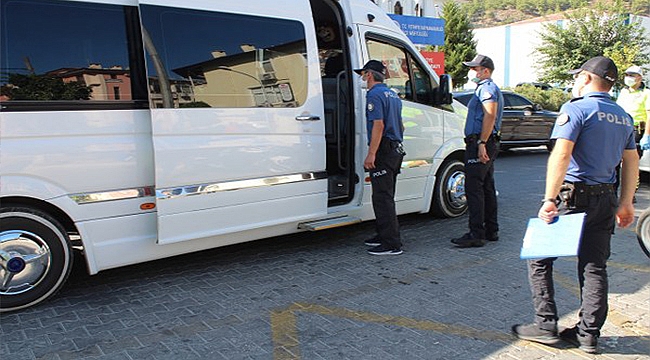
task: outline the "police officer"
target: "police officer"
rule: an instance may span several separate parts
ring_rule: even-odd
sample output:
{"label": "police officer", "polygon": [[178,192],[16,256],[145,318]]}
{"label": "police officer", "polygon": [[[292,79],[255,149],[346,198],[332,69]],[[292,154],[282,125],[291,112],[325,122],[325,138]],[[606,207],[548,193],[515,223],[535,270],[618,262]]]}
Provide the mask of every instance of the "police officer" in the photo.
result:
{"label": "police officer", "polygon": [[398,255],[402,253],[399,228],[394,199],[396,182],[405,153],[402,146],[404,128],[401,115],[402,103],[398,95],[384,84],[386,68],[380,61],[370,60],[362,68],[353,70],[362,76],[362,81],[366,83],[368,90],[366,98],[367,102],[366,112],[368,143],[369,147],[367,156],[364,161],[364,168],[369,171],[372,189],[372,200],[376,221],[377,236],[365,242],[369,246],[373,246],[367,253],[374,255]]}
{"label": "police officer", "polygon": [[478,55],[472,61],[462,63],[470,68],[468,78],[477,84],[474,95],[468,103],[468,111],[465,128],[465,141],[466,145],[465,156],[465,190],[468,204],[469,218],[469,232],[460,237],[450,240],[457,247],[479,247],[484,245],[486,240],[494,241],[498,240],[497,201],[494,179],[494,161],[497,157],[498,147],[498,133],[501,125],[504,100],[499,87],[492,81],[491,76],[494,70],[494,63],[488,56]]}
{"label": "police officer", "polygon": [[626,87],[621,90],[617,102],[633,119],[636,132],[636,138],[640,143],[642,150],[650,150],[650,127],[645,126],[650,117],[650,91],[643,82],[643,72],[640,66],[631,66],[625,72],[624,82]]}
{"label": "police officer", "polygon": [[[561,338],[589,353],[597,353],[597,341],[606,318],[608,308],[607,301],[608,285],[606,262],[610,254],[610,241],[616,221],[621,228],[630,225],[634,220],[634,209],[632,199],[638,174],[638,157],[634,140],[633,122],[629,115],[611,99],[608,93],[618,76],[617,68],[610,58],[599,56],[588,60],[578,69],[571,71],[575,79],[573,90],[575,98],[562,106],[551,137],[557,141],[548,161],[545,195],[537,217],[549,223],[559,214],[586,213],[578,254],[578,275],[581,292],[581,305],[578,324],[558,333],[557,324],[558,316],[555,302],[552,272],[555,258],[528,260],[529,278],[535,312],[534,323],[529,325],[516,325],[511,328],[519,338],[546,344],[555,344]],[[618,200],[613,187],[615,180],[615,168],[622,158],[621,196]]]}

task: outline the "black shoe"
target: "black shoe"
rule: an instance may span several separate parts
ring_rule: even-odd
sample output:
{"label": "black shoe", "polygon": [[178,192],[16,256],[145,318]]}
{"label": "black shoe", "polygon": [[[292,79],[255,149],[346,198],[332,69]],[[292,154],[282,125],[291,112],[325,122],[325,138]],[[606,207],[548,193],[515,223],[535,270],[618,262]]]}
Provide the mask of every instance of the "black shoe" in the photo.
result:
{"label": "black shoe", "polygon": [[560,338],[565,341],[577,347],[581,350],[587,353],[592,354],[597,353],[598,348],[597,344],[598,338],[592,335],[583,335],[579,334],[577,327],[563,329],[559,334]]}
{"label": "black shoe", "polygon": [[379,245],[368,250],[368,253],[372,255],[399,255],[403,253],[404,252],[400,249],[391,248],[383,246],[384,245]]}
{"label": "black shoe", "polygon": [[462,248],[475,247],[481,247],[485,245],[485,240],[476,238],[472,238],[471,233],[467,233],[462,236],[461,237],[452,239],[451,242],[456,245],[456,247]]}
{"label": "black shoe", "polygon": [[498,241],[499,239],[499,237],[498,232],[496,232],[489,235],[486,235],[486,240],[489,241]]}
{"label": "black shoe", "polygon": [[530,324],[528,325],[516,325],[512,326],[512,331],[514,335],[521,339],[540,343],[548,345],[552,345],[557,343],[561,340],[558,336],[557,331],[541,329],[537,324]]}
{"label": "black shoe", "polygon": [[370,246],[375,247],[381,245],[381,243],[378,237],[374,237],[374,238],[363,241],[366,246]]}

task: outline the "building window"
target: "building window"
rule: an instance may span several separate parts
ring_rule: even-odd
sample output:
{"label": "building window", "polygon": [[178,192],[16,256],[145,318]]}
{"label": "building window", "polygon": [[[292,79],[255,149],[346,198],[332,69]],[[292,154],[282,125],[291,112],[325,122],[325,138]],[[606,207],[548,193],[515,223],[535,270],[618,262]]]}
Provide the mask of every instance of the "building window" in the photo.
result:
{"label": "building window", "polygon": [[119,87],[114,87],[113,90],[114,100],[120,100],[120,91]]}
{"label": "building window", "polygon": [[403,13],[403,8],[400,2],[399,1],[395,4],[394,9],[394,14],[398,15],[402,15]]}

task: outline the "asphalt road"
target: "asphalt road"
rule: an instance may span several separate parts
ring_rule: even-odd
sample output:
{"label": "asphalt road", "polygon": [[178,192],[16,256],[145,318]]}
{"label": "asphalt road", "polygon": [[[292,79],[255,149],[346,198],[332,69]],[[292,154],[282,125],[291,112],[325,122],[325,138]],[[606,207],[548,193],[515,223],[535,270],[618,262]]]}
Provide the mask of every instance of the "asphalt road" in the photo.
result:
{"label": "asphalt road", "polygon": [[[650,359],[650,260],[643,254],[631,229],[618,230],[613,239],[610,265],[610,313],[600,341],[602,354],[593,357],[565,344],[555,348],[518,340],[510,335],[511,324],[532,321],[532,308],[525,263],[518,257],[527,219],[536,215],[543,192],[547,152],[541,148],[517,150],[502,154],[495,165],[499,200],[500,240],[482,248],[456,249],[448,241],[466,231],[468,218],[436,219],[428,215],[400,216],[404,246],[402,256],[368,256],[363,241],[373,235],[373,222],[343,228],[279,237],[106,271],[88,277],[78,260],[70,280],[57,296],[44,304],[19,312],[0,315],[0,359],[343,359]],[[576,320],[579,301],[574,257],[556,261],[556,294],[562,325],[570,327]],[[644,182],[637,194],[639,212],[650,204],[650,185]]]}

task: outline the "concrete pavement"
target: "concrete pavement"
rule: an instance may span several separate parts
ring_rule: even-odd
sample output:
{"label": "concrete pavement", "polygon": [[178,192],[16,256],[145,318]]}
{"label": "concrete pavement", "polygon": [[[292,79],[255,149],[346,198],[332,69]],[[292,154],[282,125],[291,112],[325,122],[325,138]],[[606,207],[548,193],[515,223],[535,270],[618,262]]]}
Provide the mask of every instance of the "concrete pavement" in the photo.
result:
{"label": "concrete pavement", "polygon": [[[541,149],[513,151],[502,155],[496,163],[500,210],[501,240],[481,248],[455,249],[448,240],[467,231],[467,217],[439,220],[426,215],[400,216],[405,254],[398,256],[368,256],[363,241],[373,235],[373,222],[320,232],[296,234],[213,250],[107,271],[91,277],[84,274],[82,266],[75,266],[73,277],[55,298],[37,307],[14,313],[0,315],[0,359],[381,359],[650,359],[650,260],[642,253],[632,229],[618,230],[613,239],[610,266],[610,314],[601,339],[602,355],[589,355],[565,345],[555,348],[518,340],[510,335],[510,325],[532,320],[532,309],[525,264],[518,256],[527,219],[536,215],[543,192],[547,153]],[[556,261],[556,294],[562,325],[569,326],[574,323],[579,302],[575,259],[567,258]],[[650,186],[643,184],[638,195],[639,211],[650,204]]]}

